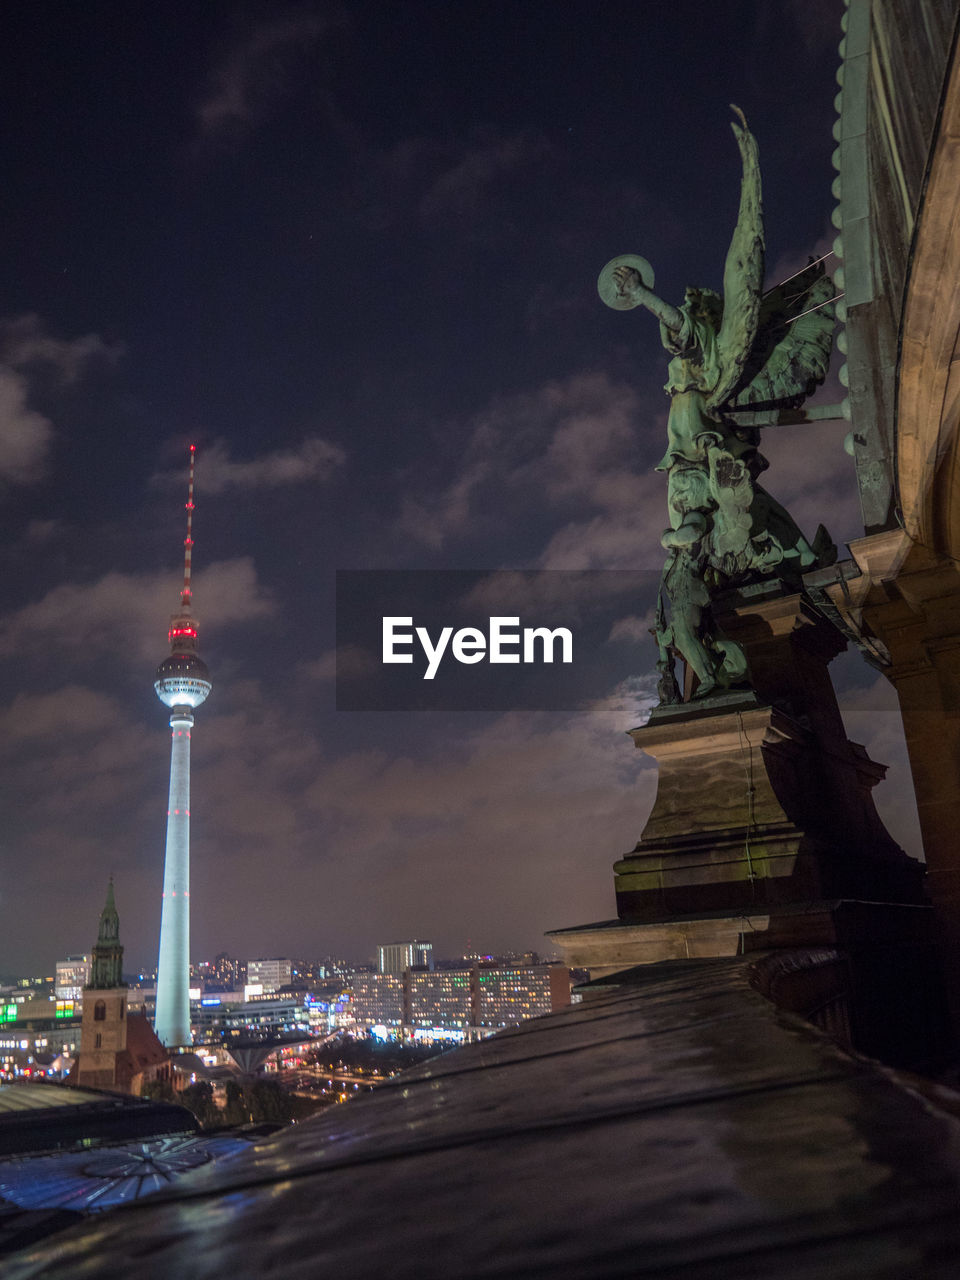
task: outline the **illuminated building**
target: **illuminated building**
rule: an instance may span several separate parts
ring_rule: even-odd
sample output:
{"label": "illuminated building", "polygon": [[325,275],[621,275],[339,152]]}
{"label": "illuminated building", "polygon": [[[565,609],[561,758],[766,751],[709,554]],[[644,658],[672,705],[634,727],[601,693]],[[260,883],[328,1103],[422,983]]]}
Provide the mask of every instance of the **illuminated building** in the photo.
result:
{"label": "illuminated building", "polygon": [[357,974],[350,980],[353,993],[351,1008],[358,1027],[383,1027],[390,1033],[410,1034],[417,1038],[448,1038],[467,1039],[492,1034],[495,1030],[561,1009],[570,1004],[570,973],[566,965],[531,965],[485,966],[475,963],[471,966],[433,971],[408,969],[400,979],[390,974]]}
{"label": "illuminated building", "polygon": [[285,958],[251,960],[247,961],[247,985],[261,984],[263,994],[275,992],[290,984],[292,980],[292,961]]}
{"label": "illuminated building", "polygon": [[212,961],[202,961],[191,965],[191,982],[207,990],[233,990],[246,980],[246,965],[232,958],[225,952],[219,952]]}
{"label": "illuminated building", "polygon": [[191,1043],[189,984],[189,868],[190,806],[190,748],[193,712],[212,691],[208,671],[198,652],[198,627],[191,610],[192,526],[195,448],[191,445],[184,566],[184,580],[179,611],[172,617],[168,635],[172,653],[159,666],[154,688],[161,701],[171,709],[170,720],[172,744],[155,1021],[156,1034],[166,1046],[179,1046]]}
{"label": "illuminated building", "polygon": [[564,965],[542,965],[530,966],[514,965],[504,967],[488,968],[480,967],[476,970],[475,989],[475,1018],[478,1026],[494,1029],[515,1024],[525,1019],[558,1010],[570,1003],[570,972]]}
{"label": "illuminated building", "polygon": [[402,978],[386,973],[357,973],[349,980],[352,993],[351,1010],[359,1026],[381,1026],[393,1033],[397,1032],[405,1022],[404,1005],[404,986]]}
{"label": "illuminated building", "polygon": [[80,1039],[80,1001],[44,996],[11,997],[0,995],[0,1079],[19,1076],[60,1075],[75,1055]]}
{"label": "illuminated building", "polygon": [[399,977],[409,968],[433,968],[433,951],[431,941],[412,940],[382,945],[378,946],[378,973],[389,974]]}
{"label": "illuminated building", "polygon": [[250,1040],[265,1039],[297,1032],[315,1036],[327,1034],[332,1028],[330,1001],[316,999],[309,992],[272,997],[268,996],[244,1001],[241,992],[226,992],[215,995],[203,996],[194,1004],[193,1023],[197,1032],[197,1039],[207,1045],[213,1040]]}
{"label": "illuminated building", "polygon": [[474,1013],[474,968],[428,972],[409,972],[405,980],[407,1007],[405,1021],[416,1032],[437,1028],[467,1034],[468,1029],[476,1024]]}
{"label": "illuminated building", "polygon": [[84,987],[90,982],[92,961],[90,954],[83,954],[69,957],[56,963],[55,995],[58,1000],[68,1000],[81,1001]]}

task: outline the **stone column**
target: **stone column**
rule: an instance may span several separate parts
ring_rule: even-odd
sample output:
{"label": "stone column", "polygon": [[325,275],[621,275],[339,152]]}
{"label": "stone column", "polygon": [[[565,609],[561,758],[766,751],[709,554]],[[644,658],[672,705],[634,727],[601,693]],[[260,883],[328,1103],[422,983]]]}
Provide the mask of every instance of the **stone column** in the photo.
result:
{"label": "stone column", "polygon": [[831,589],[831,596],[861,627],[864,623],[889,651],[890,665],[884,672],[897,691],[915,791],[927,869],[927,888],[933,906],[956,1036],[960,1037],[960,567],[952,560],[916,545],[899,530],[858,540],[849,546],[863,574],[849,583],[847,602],[838,588]]}

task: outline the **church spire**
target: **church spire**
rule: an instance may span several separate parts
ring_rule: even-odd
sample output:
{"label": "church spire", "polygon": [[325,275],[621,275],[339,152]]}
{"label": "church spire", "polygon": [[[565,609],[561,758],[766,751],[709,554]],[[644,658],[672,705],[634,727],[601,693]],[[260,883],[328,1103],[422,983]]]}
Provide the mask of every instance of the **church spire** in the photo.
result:
{"label": "church spire", "polygon": [[112,875],[108,883],[105,905],[100,915],[97,944],[93,947],[93,956],[91,978],[88,989],[115,989],[125,985],[122,976],[123,948],[119,940],[119,918],[115,903]]}

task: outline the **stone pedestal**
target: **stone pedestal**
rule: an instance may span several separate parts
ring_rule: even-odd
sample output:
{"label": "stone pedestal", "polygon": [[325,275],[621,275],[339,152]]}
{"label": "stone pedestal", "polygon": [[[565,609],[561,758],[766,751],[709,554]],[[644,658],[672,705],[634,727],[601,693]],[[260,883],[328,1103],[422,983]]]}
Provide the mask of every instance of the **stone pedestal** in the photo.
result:
{"label": "stone pedestal", "polygon": [[842,635],[802,595],[775,581],[723,596],[713,607],[722,633],[741,644],[749,664],[752,689],[654,710],[647,724],[630,732],[637,746],[659,762],[657,800],[635,848],[614,864],[618,921],[551,933],[571,965],[605,968],[687,956],[727,955],[743,949],[743,937],[762,932],[765,946],[818,946],[832,933],[830,902],[922,905],[923,866],[900,849],[881,823],[870,794],[886,770],[846,737],[827,664],[845,645]]}
{"label": "stone pedestal", "polygon": [[654,710],[647,725],[630,732],[637,746],[659,762],[656,802],[636,848],[615,864],[618,916],[632,922],[727,908],[738,911],[832,898],[920,903],[922,866],[899,849],[879,820],[870,792],[886,771],[847,738],[826,667],[845,642],[800,594],[783,594],[765,587],[764,594],[735,593],[720,602],[717,612],[722,632],[739,642],[748,656],[754,693]]}
{"label": "stone pedestal", "polygon": [[853,953],[875,955],[877,947],[902,956],[930,952],[932,908],[925,906],[842,900],[820,900],[764,909],[748,909],[738,915],[724,911],[680,914],[660,920],[633,924],[617,919],[552,931],[547,935],[564,953],[565,962],[572,968],[588,968],[592,978],[601,978],[637,965],[665,961],[726,957],[781,950],[794,952],[812,948],[834,948]]}

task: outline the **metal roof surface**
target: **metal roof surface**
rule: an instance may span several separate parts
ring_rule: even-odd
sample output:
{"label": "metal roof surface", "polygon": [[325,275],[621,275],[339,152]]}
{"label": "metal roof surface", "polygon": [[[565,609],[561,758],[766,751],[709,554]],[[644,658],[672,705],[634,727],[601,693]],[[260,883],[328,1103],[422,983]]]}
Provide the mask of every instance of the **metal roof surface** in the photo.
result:
{"label": "metal roof surface", "polygon": [[750,985],[751,964],[739,959],[654,965],[630,973],[624,986],[416,1068],[349,1103],[286,1130],[225,1165],[184,1175],[171,1190],[109,1213],[6,1259],[6,1280],[107,1278],[134,1267],[141,1280],[180,1274],[199,1280],[342,1275],[403,1278],[682,1276],[686,1280],[768,1276],[783,1280],[913,1277],[955,1280],[960,1252],[960,1098],[951,1092],[917,1083],[838,1049],[805,1022],[779,1012]]}
{"label": "metal roof surface", "polygon": [[41,1111],[53,1107],[75,1106],[103,1102],[104,1093],[53,1083],[25,1081],[18,1081],[0,1086],[0,1114],[28,1111]]}

